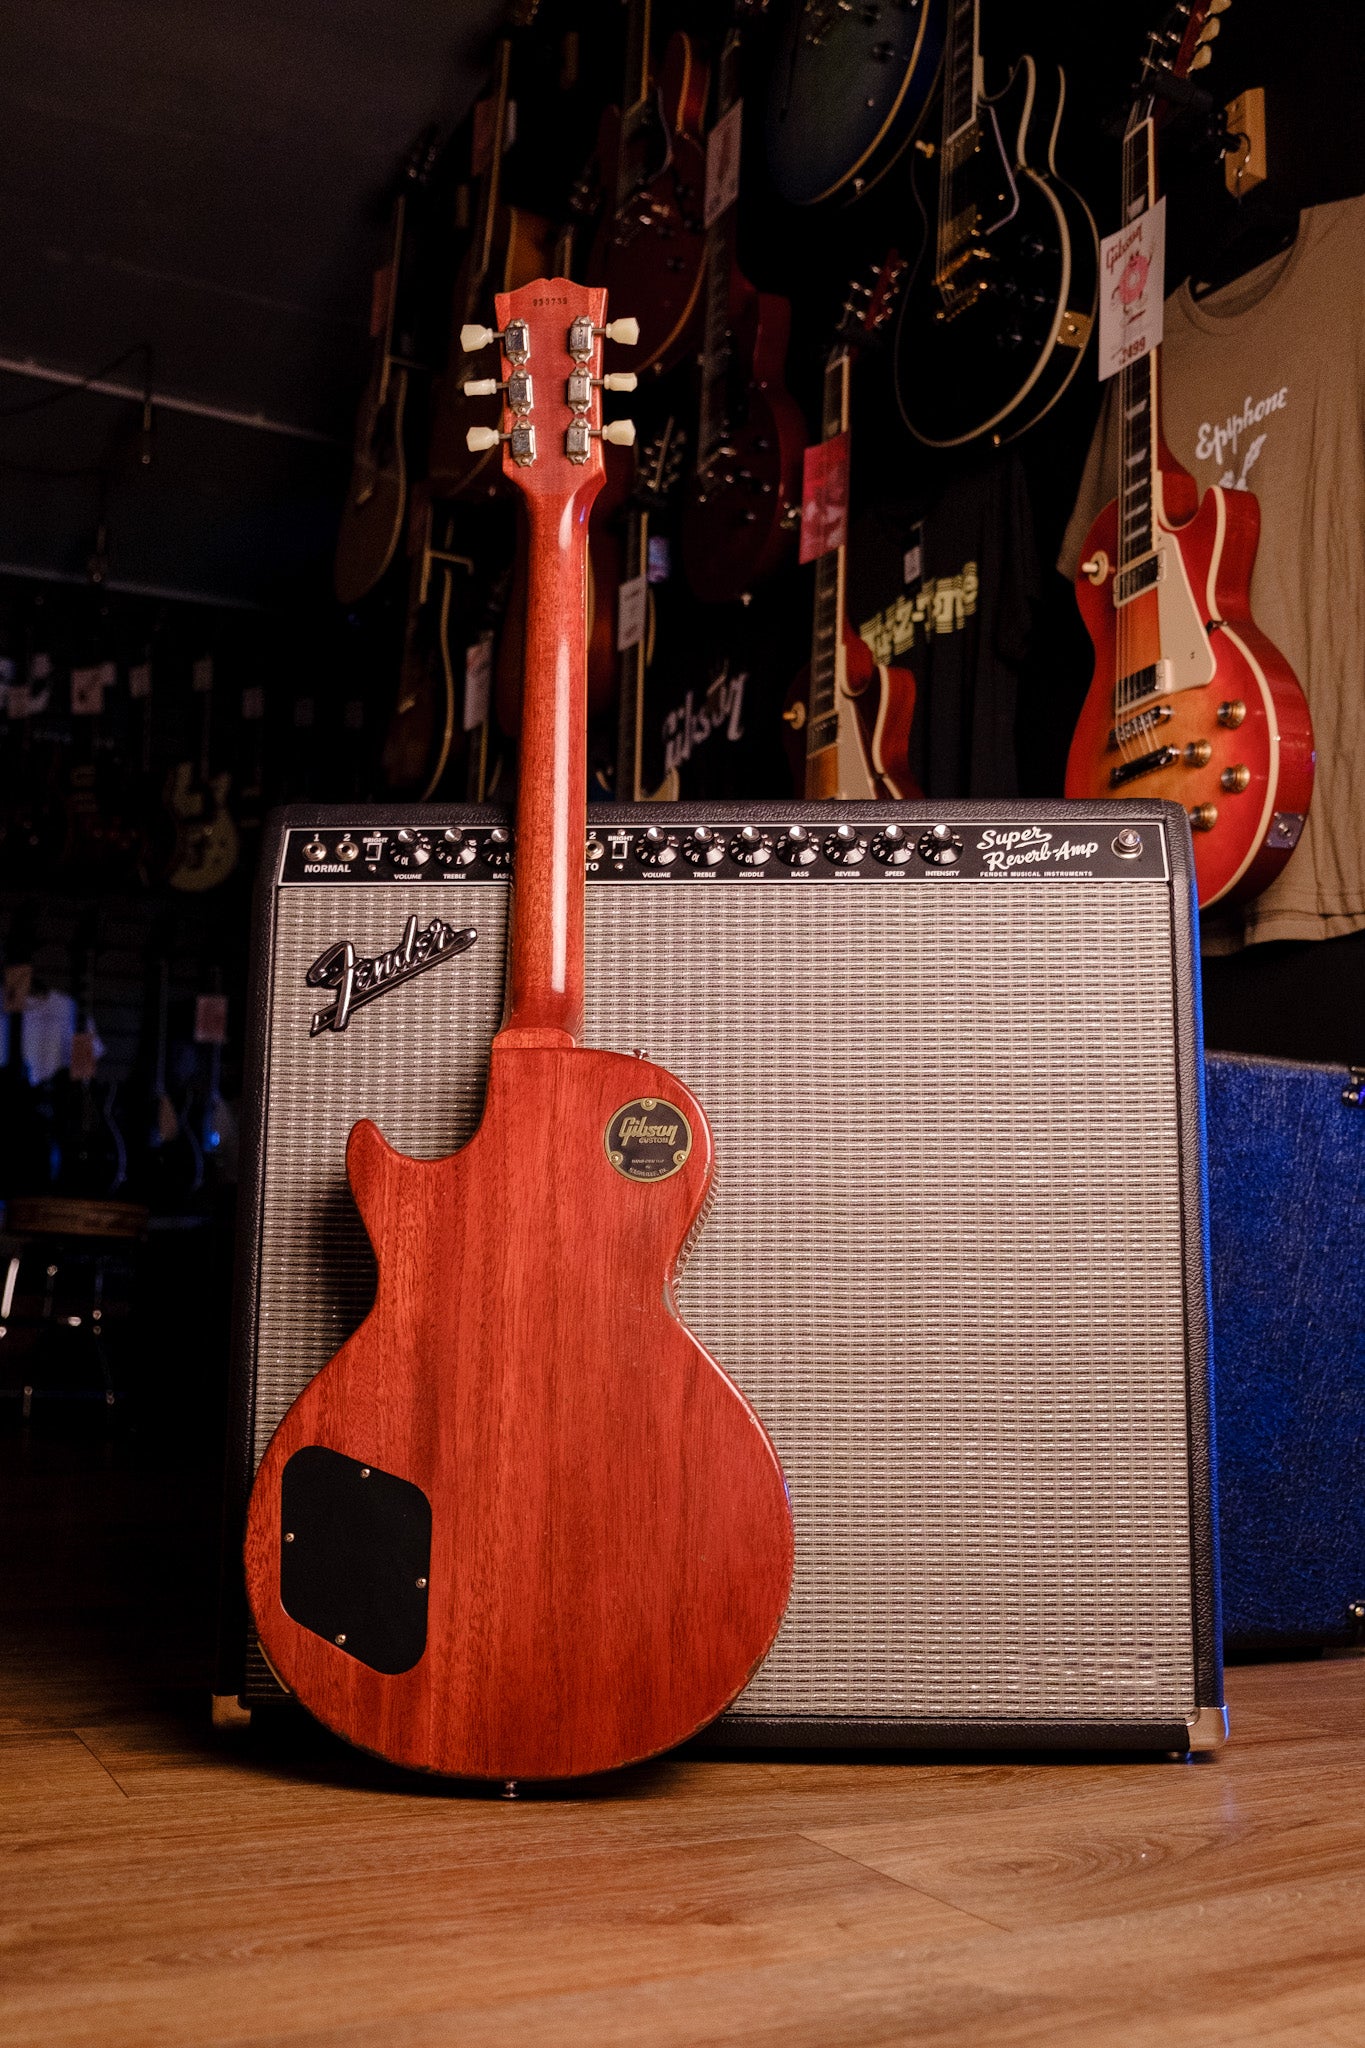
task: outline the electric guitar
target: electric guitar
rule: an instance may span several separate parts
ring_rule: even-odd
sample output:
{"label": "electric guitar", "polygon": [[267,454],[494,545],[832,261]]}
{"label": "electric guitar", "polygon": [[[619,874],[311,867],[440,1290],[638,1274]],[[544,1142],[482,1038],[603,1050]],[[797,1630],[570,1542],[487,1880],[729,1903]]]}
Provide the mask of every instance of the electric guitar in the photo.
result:
{"label": "electric guitar", "polygon": [[[736,255],[737,204],[732,202],[710,227],[706,249],[706,303],[696,466],[682,522],[682,556],[688,583],[703,603],[737,601],[777,566],[794,539],[799,519],[802,453],[806,437],[805,418],[783,383],[791,320],[790,302],[777,295],[756,290],[740,271]],[[726,38],[719,65],[717,126],[739,105],[740,32],[733,26]]]}
{"label": "electric guitar", "polygon": [[708,1722],[742,1689],[775,1638],[789,1592],[794,1538],[782,1470],[756,1415],[677,1318],[672,1295],[678,1264],[703,1215],[713,1160],[705,1112],[681,1082],[648,1059],[582,1047],[586,814],[585,551],[587,515],[602,478],[599,384],[606,304],[604,292],[555,278],[496,299],[504,372],[526,371],[534,388],[505,414],[503,468],[528,509],[528,604],[508,1013],[491,1051],[483,1122],[465,1150],[435,1162],[399,1156],[368,1121],[354,1127],[347,1151],[351,1185],[378,1257],[377,1298],[367,1319],[293,1405],[266,1451],[251,1494],[244,1556],[251,1607],[269,1665],[315,1716],[350,1741],[406,1766],[509,1783],[599,1772],[665,1750]]}
{"label": "electric guitar", "polygon": [[989,435],[997,445],[1025,431],[1049,410],[1076,374],[1093,326],[1098,291],[1098,246],[1094,222],[1082,198],[1055,173],[1055,147],[1066,94],[1062,69],[1022,56],[997,94],[983,93],[978,0],[947,0],[941,134],[937,149],[917,143],[912,185],[925,227],[921,255],[904,298],[897,340],[896,387],[901,412],[913,436],[930,447],[947,448]]}
{"label": "electric guitar", "polygon": [[614,786],[617,801],[677,801],[679,782],[675,771],[670,771],[656,790],[645,787],[643,747],[645,686],[655,637],[655,605],[649,581],[649,533],[651,516],[664,505],[678,483],[685,452],[685,437],[671,416],[649,443],[638,451],[622,556],[623,581],[644,580],[644,601],[637,639],[617,653],[618,683],[617,752]]}
{"label": "electric guitar", "polygon": [[407,494],[406,415],[411,360],[399,317],[403,290],[409,207],[414,193],[426,182],[438,151],[433,130],[418,140],[405,160],[392,206],[389,261],[374,275],[371,310],[371,368],[357,414],[351,474],[341,514],[334,563],[334,593],[344,606],[357,602],[377,584],[393,558],[402,533]]}
{"label": "electric guitar", "polygon": [[447,366],[434,395],[427,472],[433,496],[442,498],[499,496],[504,489],[499,464],[488,452],[471,453],[466,440],[469,426],[494,423],[500,414],[495,389],[496,350],[492,345],[470,346],[466,330],[487,328],[496,291],[513,289],[547,268],[552,230],[546,219],[504,202],[502,184],[504,155],[508,147],[512,114],[510,79],[515,33],[531,25],[538,0],[520,0],[508,9],[508,30],[498,42],[494,63],[492,94],[479,103],[472,126],[478,199],[472,234],[461,261],[452,294],[450,341]]}
{"label": "electric guitar", "polygon": [[703,219],[706,163],[701,131],[707,94],[707,71],[687,34],[673,33],[656,77],[650,54],[652,0],[628,0],[623,109],[609,108],[603,113],[593,162],[580,185],[578,208],[585,211],[594,192],[601,209],[588,263],[589,281],[639,305],[640,342],[633,360],[638,370],[668,370],[681,361],[691,344],[699,311],[706,247]]}
{"label": "electric guitar", "polygon": [[[1178,801],[1191,817],[1200,906],[1247,900],[1266,888],[1287,862],[1301,834],[1312,792],[1315,755],[1309,709],[1291,669],[1251,618],[1249,592],[1259,536],[1259,505],[1251,493],[1212,486],[1203,496],[1164,443],[1159,422],[1159,349],[1151,349],[1119,371],[1120,453],[1119,494],[1089,530],[1077,585],[1078,604],[1095,648],[1095,673],[1070,746],[1064,793],[1077,799],[1134,794]],[[1131,224],[1157,201],[1156,136],[1165,83],[1198,68],[1229,0],[1199,0],[1178,7],[1149,41],[1139,94],[1130,114],[1123,143],[1123,221]]]}
{"label": "electric guitar", "polygon": [[769,85],[765,120],[768,167],[777,193],[792,205],[856,201],[886,173],[914,135],[929,105],[943,49],[945,0],[897,0],[897,5],[853,5],[851,0],[788,0],[786,20]]}
{"label": "electric guitar", "polygon": [[[921,794],[911,772],[909,754],[918,687],[911,671],[878,664],[866,643],[849,625],[845,603],[847,545],[844,540],[816,560],[812,647],[809,665],[790,691],[784,711],[794,789],[808,798],[915,798]],[[892,317],[896,289],[904,267],[894,253],[880,266],[871,283],[851,286],[824,374],[821,440],[828,443],[843,436],[846,463],[849,457],[851,372],[858,351],[883,330]]]}

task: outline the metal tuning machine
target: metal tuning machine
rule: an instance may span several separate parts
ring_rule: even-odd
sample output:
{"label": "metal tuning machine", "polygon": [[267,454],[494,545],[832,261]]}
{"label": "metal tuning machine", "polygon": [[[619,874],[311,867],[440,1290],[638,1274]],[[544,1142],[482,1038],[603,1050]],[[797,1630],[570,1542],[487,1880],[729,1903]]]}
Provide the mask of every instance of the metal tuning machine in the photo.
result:
{"label": "metal tuning machine", "polygon": [[498,342],[512,367],[506,381],[495,378],[470,379],[462,386],[466,398],[488,397],[503,393],[514,420],[506,432],[491,426],[471,426],[466,433],[466,444],[471,453],[487,453],[504,441],[509,443],[514,463],[524,467],[536,462],[535,429],[529,418],[533,403],[533,387],[529,369],[530,341],[528,322],[514,318],[502,333],[476,324],[465,324],[460,331],[461,349],[472,354]]}
{"label": "metal tuning machine", "polygon": [[599,428],[592,425],[589,417],[594,391],[632,392],[639,382],[634,372],[621,372],[594,376],[590,368],[596,339],[604,337],[627,347],[638,343],[639,322],[631,316],[614,319],[599,327],[586,315],[572,320],[566,342],[575,366],[566,380],[566,398],[573,416],[565,431],[565,452],[571,462],[582,465],[587,462],[593,437],[615,446],[632,446],[637,438],[634,423],[629,420],[606,422]]}

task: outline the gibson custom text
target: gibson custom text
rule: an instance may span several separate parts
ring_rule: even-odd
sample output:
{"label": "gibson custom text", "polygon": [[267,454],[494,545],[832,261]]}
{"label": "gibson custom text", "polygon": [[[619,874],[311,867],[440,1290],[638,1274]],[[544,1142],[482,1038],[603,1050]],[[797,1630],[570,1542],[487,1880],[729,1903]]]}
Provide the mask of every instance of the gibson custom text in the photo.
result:
{"label": "gibson custom text", "polygon": [[621,1142],[636,1140],[647,1143],[657,1143],[673,1146],[678,1142],[678,1124],[651,1124],[646,1117],[624,1117],[619,1125],[618,1136]]}
{"label": "gibson custom text", "polygon": [[398,944],[374,957],[359,956],[351,940],[337,941],[326,949],[308,969],[304,980],[309,987],[336,991],[336,1002],[330,1007],[313,1014],[310,1037],[327,1030],[345,1031],[354,1012],[389,989],[402,984],[443,960],[469,949],[477,940],[477,928],[458,929],[436,917],[420,932],[415,914],[409,916]]}
{"label": "gibson custom text", "polygon": [[1052,833],[1040,827],[1029,827],[1013,830],[986,829],[976,844],[983,857],[983,867],[989,872],[1007,872],[1023,866],[1065,863],[1093,857],[1098,852],[1098,842],[1055,841]]}

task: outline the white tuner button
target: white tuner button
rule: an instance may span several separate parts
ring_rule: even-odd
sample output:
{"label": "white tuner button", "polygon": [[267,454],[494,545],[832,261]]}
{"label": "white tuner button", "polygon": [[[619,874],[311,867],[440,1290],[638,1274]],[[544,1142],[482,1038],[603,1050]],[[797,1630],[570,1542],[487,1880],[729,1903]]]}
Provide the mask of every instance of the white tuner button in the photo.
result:
{"label": "white tuner button", "polygon": [[620,420],[604,424],[601,430],[601,435],[604,440],[614,445],[623,446],[633,446],[636,439],[636,427],[632,420]]}
{"label": "white tuner button", "polygon": [[472,426],[466,432],[466,444],[470,452],[486,452],[498,446],[502,436],[497,428],[482,426]]}
{"label": "white tuner button", "polygon": [[496,378],[480,378],[466,381],[463,386],[464,397],[472,398],[495,395],[500,388]]}
{"label": "white tuner button", "polygon": [[497,337],[494,330],[480,324],[463,324],[460,331],[460,344],[463,351],[469,353],[482,349],[492,343]]}
{"label": "white tuner button", "polygon": [[604,375],[600,380],[602,388],[608,391],[626,393],[636,391],[638,384],[638,376],[632,372],[612,372]]}
{"label": "white tuner button", "polygon": [[607,338],[623,346],[634,346],[638,344],[640,328],[638,320],[633,317],[623,317],[608,322],[603,331]]}

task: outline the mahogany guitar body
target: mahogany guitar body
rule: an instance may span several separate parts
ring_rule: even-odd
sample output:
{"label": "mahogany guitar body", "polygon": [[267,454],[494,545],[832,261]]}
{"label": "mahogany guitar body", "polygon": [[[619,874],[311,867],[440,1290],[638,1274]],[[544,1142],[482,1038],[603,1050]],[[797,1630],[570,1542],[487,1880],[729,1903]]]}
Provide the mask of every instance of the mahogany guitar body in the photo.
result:
{"label": "mahogany guitar body", "polygon": [[[1178,802],[1192,813],[1200,906],[1249,900],[1270,885],[1293,851],[1312,794],[1315,754],[1308,704],[1287,661],[1255,624],[1248,596],[1261,528],[1258,501],[1249,493],[1212,486],[1200,501],[1188,473],[1165,465],[1159,473],[1163,512],[1157,546],[1165,558],[1161,583],[1118,609],[1113,602],[1114,567],[1118,560],[1117,503],[1105,507],[1087,537],[1083,558],[1095,571],[1077,580],[1077,602],[1095,648],[1096,670],[1071,742],[1065,784],[1067,798],[1148,795]],[[1115,679],[1162,657],[1172,661],[1178,685],[1184,673],[1208,678],[1134,710],[1155,722],[1139,736],[1116,746]],[[1129,780],[1114,783],[1114,772],[1169,749],[1175,758]],[[1236,724],[1227,724],[1227,705],[1243,708]],[[1118,648],[1121,618],[1126,644]]]}
{"label": "mahogany guitar body", "polygon": [[[352,1188],[380,1260],[372,1313],[290,1412],[266,1453],[253,1496],[246,1551],[249,1587],[263,1646],[276,1673],[318,1718],[356,1743],[413,1768],[486,1779],[576,1776],[663,1750],[708,1722],[740,1691],[775,1635],[791,1582],[792,1532],[781,1467],[749,1404],[672,1313],[673,1276],[704,1208],[711,1171],[711,1142],[702,1109],[676,1079],[646,1061],[590,1049],[494,1049],[483,1124],[463,1151],[433,1163],[397,1155],[369,1122],[355,1127],[347,1156]],[[432,1507],[426,1651],[407,1671],[382,1673],[291,1617],[281,1603],[282,1539],[280,1489],[290,1458],[321,1445],[419,1488]],[[613,1166],[604,1137],[618,1111],[642,1098],[658,1105],[655,1121],[686,1119],[692,1138],[684,1163],[666,1179],[633,1181]]]}

